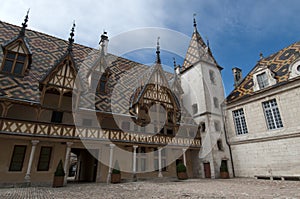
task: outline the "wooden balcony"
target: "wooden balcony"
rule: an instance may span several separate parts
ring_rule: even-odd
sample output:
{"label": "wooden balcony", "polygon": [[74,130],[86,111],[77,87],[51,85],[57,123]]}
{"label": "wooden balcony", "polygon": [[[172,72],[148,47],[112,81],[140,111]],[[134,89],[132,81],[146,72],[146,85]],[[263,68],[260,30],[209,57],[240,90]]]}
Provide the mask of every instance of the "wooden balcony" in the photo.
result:
{"label": "wooden balcony", "polygon": [[185,137],[172,137],[158,134],[152,135],[148,133],[134,132],[124,132],[120,130],[103,129],[99,128],[89,127],[76,127],[73,125],[58,124],[50,123],[39,122],[19,120],[12,119],[0,118],[0,133],[3,134],[29,135],[34,136],[39,136],[55,138],[83,139],[117,142],[138,143],[148,144],[181,146],[201,147],[201,143],[200,139]]}

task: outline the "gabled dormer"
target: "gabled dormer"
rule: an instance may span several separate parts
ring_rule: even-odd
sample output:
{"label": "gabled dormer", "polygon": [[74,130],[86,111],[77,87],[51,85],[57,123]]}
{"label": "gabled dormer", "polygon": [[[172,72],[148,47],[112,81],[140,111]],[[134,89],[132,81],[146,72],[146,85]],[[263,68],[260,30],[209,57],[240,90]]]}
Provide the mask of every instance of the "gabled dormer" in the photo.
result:
{"label": "gabled dormer", "polygon": [[277,82],[277,80],[273,77],[275,76],[274,74],[267,66],[259,64],[258,66],[253,73],[253,91],[256,91],[264,89],[268,87],[276,84]]}
{"label": "gabled dormer", "polygon": [[61,109],[71,109],[66,107],[66,101],[69,101],[67,107],[72,103],[71,98],[73,90],[79,85],[75,83],[77,72],[77,68],[73,56],[73,52],[72,45],[73,47],[74,38],[73,40],[75,24],[74,23],[70,34],[69,43],[66,53],[59,59],[53,67],[48,70],[48,71],[40,81],[40,90],[42,90],[41,104],[46,107],[50,108]]}
{"label": "gabled dormer", "polygon": [[[155,65],[150,68],[148,72],[141,76],[137,84],[138,84],[137,88],[132,95],[130,101],[130,107],[129,111],[131,115],[135,116],[134,120],[136,124],[143,126],[148,125],[151,121],[150,115],[152,114],[153,118],[157,123],[166,121],[166,127],[161,129],[161,133],[172,135],[176,128],[180,119],[180,104],[174,93],[172,91],[170,87],[167,79],[161,65],[160,57],[159,42],[157,45],[157,59]],[[167,119],[164,117],[167,116]]]}
{"label": "gabled dormer", "polygon": [[2,45],[1,45],[3,52],[3,60],[0,68],[0,72],[8,74],[10,74],[18,76],[24,76],[25,72],[29,68],[32,61],[32,54],[27,40],[25,36],[25,31],[27,26],[28,16],[28,11],[18,36],[15,37],[6,43]]}
{"label": "gabled dormer", "polygon": [[100,45],[100,53],[97,58],[95,62],[90,69],[87,74],[87,78],[89,83],[89,89],[93,92],[97,93],[106,94],[108,89],[107,87],[107,83],[109,78],[111,74],[109,67],[108,69],[107,57],[107,53],[108,39],[107,32],[105,32],[101,35],[101,39],[99,43]]}

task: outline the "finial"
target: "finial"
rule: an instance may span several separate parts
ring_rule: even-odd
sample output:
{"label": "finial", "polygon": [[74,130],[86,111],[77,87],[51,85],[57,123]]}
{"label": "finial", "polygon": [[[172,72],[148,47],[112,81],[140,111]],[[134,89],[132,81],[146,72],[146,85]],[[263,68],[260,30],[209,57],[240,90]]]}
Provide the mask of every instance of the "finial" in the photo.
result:
{"label": "finial", "polygon": [[264,58],[264,57],[262,52],[261,51],[259,55],[261,60],[262,59]]}
{"label": "finial", "polygon": [[176,69],[177,66],[175,57],[173,57],[174,70],[175,69]]}
{"label": "finial", "polygon": [[70,53],[72,50],[72,46],[74,42],[74,37],[73,39],[74,35],[75,21],[74,19],[73,24],[71,30],[70,36],[68,40],[69,41],[68,50]]}
{"label": "finial", "polygon": [[206,36],[207,43],[207,47],[210,48],[209,41],[209,40]]}
{"label": "finial", "polygon": [[29,8],[26,15],[23,24],[22,22],[22,27],[19,33],[20,38],[21,37],[24,37],[25,35],[25,30],[27,26],[28,19],[28,15],[30,10],[30,8]]}
{"label": "finial", "polygon": [[160,37],[158,37],[157,40],[157,51],[156,52],[157,56],[156,63],[161,64],[160,55],[160,50],[159,41]]}
{"label": "finial", "polygon": [[196,18],[195,20],[196,13],[194,13],[193,16],[193,24],[195,31],[197,30],[196,27],[197,29]]}
{"label": "finial", "polygon": [[101,41],[103,45],[104,43],[105,42],[103,41],[108,40],[107,32],[104,30],[103,29],[103,34],[101,36],[101,40],[100,38],[99,44],[101,44]]}

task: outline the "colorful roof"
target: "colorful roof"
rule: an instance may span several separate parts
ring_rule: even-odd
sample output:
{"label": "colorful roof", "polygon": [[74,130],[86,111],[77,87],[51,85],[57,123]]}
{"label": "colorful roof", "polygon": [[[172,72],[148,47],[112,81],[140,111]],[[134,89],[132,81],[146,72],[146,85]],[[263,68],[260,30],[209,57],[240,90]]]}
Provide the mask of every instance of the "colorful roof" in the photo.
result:
{"label": "colorful roof", "polygon": [[[41,92],[39,87],[41,82],[57,64],[63,59],[66,54],[68,46],[68,41],[57,38],[46,34],[31,30],[26,30],[25,36],[27,44],[32,53],[32,62],[29,68],[22,77],[0,73],[0,98],[7,98],[15,100],[33,103],[40,104],[40,98]],[[96,94],[91,92],[85,92],[80,101],[81,107],[94,109],[105,112],[110,112],[122,114],[128,114],[130,98],[140,78],[152,71],[151,67],[120,57],[111,54],[107,54],[106,58],[108,65],[111,74],[108,81],[108,90],[107,94]],[[90,70],[99,58],[100,51],[96,49],[74,43],[72,54],[76,68],[82,81],[87,81],[87,77]],[[19,34],[20,28],[21,27],[0,21],[0,44],[3,45]],[[168,81],[173,78],[173,74],[164,72]],[[2,63],[3,57],[3,52],[0,47],[0,63]],[[84,88],[87,91],[90,89]],[[186,117],[189,115],[185,113]]]}
{"label": "colorful roof", "polygon": [[258,68],[262,66],[267,68],[271,70],[274,75],[274,77],[277,81],[277,83],[269,88],[273,88],[274,87],[282,84],[288,82],[289,78],[289,70],[290,64],[292,64],[295,60],[299,58],[300,54],[300,41],[299,41],[283,49],[278,52],[273,54],[268,57],[261,59],[245,78],[242,81],[229,95],[227,98],[227,102],[230,103],[256,94],[253,89],[254,82],[253,81],[253,75]]}

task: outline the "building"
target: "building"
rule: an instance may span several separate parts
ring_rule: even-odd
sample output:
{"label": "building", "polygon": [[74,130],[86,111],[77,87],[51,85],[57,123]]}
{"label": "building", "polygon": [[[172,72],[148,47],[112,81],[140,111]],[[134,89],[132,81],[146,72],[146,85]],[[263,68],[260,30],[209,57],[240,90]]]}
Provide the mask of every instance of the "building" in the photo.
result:
{"label": "building", "polygon": [[297,42],[267,57],[261,57],[255,66],[247,76],[243,80],[240,68],[233,68],[235,83],[235,88],[226,99],[226,130],[232,153],[235,175],[239,177],[248,177],[285,179],[299,177],[300,175],[300,155],[299,151],[300,143],[300,134],[299,123],[300,109],[298,105],[300,98],[300,56],[300,42]]}
{"label": "building", "polygon": [[[0,150],[6,152],[1,155],[0,168],[0,186],[39,185],[51,185],[56,167],[62,159],[65,172],[75,174],[75,181],[102,182],[109,181],[112,169],[116,161],[120,164],[123,179],[132,179],[162,177],[176,177],[176,165],[180,162],[186,164],[189,178],[218,178],[222,160],[228,167],[231,175],[231,164],[228,147],[225,140],[220,103],[225,99],[221,77],[221,68],[214,58],[208,45],[204,43],[194,21],[194,30],[183,67],[175,65],[174,75],[163,71],[160,58],[159,42],[156,50],[157,58],[155,64],[150,67],[108,53],[109,40],[105,32],[101,35],[100,48],[95,49],[74,43],[74,23],[68,41],[53,37],[43,33],[27,29],[28,13],[21,27],[0,21],[0,59],[1,63],[0,72]],[[64,180],[67,184],[67,175]]]}

